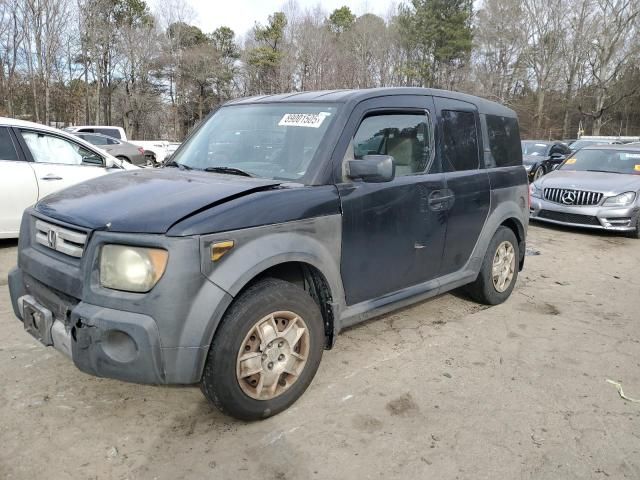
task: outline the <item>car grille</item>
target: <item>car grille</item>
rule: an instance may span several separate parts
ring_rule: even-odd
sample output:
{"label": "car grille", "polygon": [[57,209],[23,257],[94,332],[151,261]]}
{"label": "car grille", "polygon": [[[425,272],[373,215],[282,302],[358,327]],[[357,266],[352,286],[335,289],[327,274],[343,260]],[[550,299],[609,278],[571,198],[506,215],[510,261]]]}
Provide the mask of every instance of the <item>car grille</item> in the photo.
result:
{"label": "car grille", "polygon": [[602,193],[570,189],[552,188],[544,188],[544,196],[545,200],[552,202],[566,205],[589,206],[598,205],[603,195]]}
{"label": "car grille", "polygon": [[35,238],[36,242],[48,248],[72,257],[81,258],[83,254],[84,248],[87,238],[87,234],[58,226],[41,220],[36,220],[35,225],[36,234]]}
{"label": "car grille", "polygon": [[546,210],[541,210],[538,215],[538,218],[547,219],[565,223],[568,223],[586,225],[601,226],[601,224],[597,218],[598,217],[585,215],[561,212]]}

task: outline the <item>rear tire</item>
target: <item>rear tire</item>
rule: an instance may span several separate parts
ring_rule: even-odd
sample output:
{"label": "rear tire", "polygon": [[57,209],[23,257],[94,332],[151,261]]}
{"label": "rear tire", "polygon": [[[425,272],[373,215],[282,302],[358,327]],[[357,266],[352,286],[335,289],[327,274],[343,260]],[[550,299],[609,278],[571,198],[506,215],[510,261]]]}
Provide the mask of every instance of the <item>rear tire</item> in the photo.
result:
{"label": "rear tire", "polygon": [[319,307],[307,292],[294,284],[278,279],[269,278],[258,281],[248,288],[235,300],[224,317],[213,339],[202,376],[201,389],[206,398],[223,413],[242,420],[255,420],[267,418],[288,408],[303,394],[313,379],[321,360],[325,342],[324,323]]}
{"label": "rear tire", "polygon": [[[485,305],[496,305],[504,302],[510,295],[515,285],[518,274],[519,252],[518,243],[515,235],[512,230],[504,226],[500,226],[489,243],[479,274],[475,282],[465,287],[465,291],[474,300]],[[504,258],[503,262],[499,258]]]}

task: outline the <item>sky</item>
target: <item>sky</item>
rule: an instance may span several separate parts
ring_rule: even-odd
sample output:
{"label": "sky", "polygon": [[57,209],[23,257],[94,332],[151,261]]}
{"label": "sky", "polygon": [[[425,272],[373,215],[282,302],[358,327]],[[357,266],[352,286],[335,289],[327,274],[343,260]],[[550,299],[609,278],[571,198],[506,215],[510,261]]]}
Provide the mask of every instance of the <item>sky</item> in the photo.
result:
{"label": "sky", "polygon": [[[231,28],[239,36],[244,36],[254,25],[256,21],[265,25],[269,14],[281,10],[285,2],[281,0],[186,0],[196,14],[193,22],[205,32],[210,32],[223,25]],[[357,0],[353,1],[345,0],[296,0],[301,11],[321,5],[322,9],[329,12],[344,5],[349,6],[354,13],[360,15],[364,13],[373,13],[385,17],[390,8],[398,2],[393,0]]]}

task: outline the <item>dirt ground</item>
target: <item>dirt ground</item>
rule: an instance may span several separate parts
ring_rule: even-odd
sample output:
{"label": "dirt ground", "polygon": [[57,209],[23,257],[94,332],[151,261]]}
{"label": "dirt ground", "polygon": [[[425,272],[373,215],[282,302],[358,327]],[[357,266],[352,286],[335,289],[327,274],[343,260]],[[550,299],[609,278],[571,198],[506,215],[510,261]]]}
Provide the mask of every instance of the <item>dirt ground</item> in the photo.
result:
{"label": "dirt ground", "polygon": [[348,330],[339,337],[335,349],[325,353],[320,370],[310,389],[290,410],[265,421],[248,424],[229,419],[210,408],[196,387],[145,387],[81,374],[61,353],[43,347],[25,333],[11,311],[6,283],[7,270],[15,263],[16,242],[0,243],[0,479],[64,478],[135,479],[227,478],[294,479],[388,479],[392,478],[477,479],[503,479],[640,478],[640,403],[625,402],[606,378],[623,382],[625,394],[640,399],[640,241],[621,237],[533,225],[529,232],[529,255],[511,299],[501,306],[485,308],[450,293]]}

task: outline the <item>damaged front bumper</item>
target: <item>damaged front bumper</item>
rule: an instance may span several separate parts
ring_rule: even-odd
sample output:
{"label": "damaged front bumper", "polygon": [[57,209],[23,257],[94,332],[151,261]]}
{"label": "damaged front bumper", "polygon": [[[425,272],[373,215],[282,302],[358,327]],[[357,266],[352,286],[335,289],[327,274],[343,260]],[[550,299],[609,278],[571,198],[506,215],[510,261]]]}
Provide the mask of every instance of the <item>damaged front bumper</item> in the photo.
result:
{"label": "damaged front bumper", "polygon": [[[9,274],[9,287],[13,310],[29,333],[45,345],[52,346],[71,358],[80,370],[93,375],[146,384],[192,384],[200,381],[206,358],[216,326],[232,299],[230,295],[201,274],[200,246],[198,237],[169,237],[162,235],[141,235],[96,231],[91,233],[81,258],[72,258],[52,249],[35,240],[35,222],[39,219],[53,223],[51,219],[31,216],[29,210],[23,219],[19,241],[18,264]],[[113,243],[163,248],[169,252],[169,259],[163,277],[149,293],[135,293],[112,290],[101,286],[99,280],[98,261],[102,245]],[[58,221],[61,228],[78,228]]]}
{"label": "damaged front bumper", "polygon": [[[162,384],[168,382],[163,366],[163,356],[158,329],[153,319],[146,315],[92,305],[84,302],[64,305],[64,299],[58,298],[60,304],[55,307],[51,306],[53,292],[49,290],[50,294],[48,300],[41,300],[33,295],[45,288],[34,279],[24,277],[21,271],[16,268],[9,273],[9,285],[15,313],[23,322],[25,330],[46,346],[52,346],[73,360],[77,368],[84,372],[97,376],[113,378],[138,383]],[[68,310],[64,318],[57,318],[55,312],[62,309]],[[187,376],[184,383],[195,381]]]}

